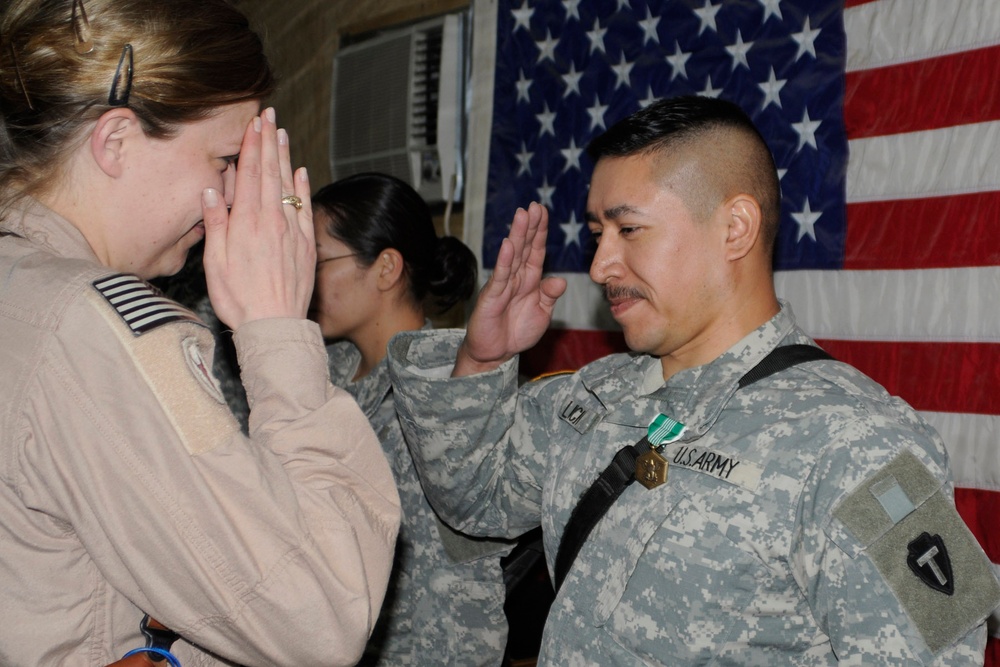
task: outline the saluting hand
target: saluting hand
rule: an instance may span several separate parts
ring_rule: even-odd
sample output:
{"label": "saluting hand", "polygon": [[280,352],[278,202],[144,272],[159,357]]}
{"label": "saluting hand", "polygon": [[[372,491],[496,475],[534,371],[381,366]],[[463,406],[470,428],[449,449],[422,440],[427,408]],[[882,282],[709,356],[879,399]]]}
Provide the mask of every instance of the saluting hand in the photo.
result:
{"label": "saluting hand", "polygon": [[[220,193],[208,189],[202,197],[206,237],[203,261],[210,300],[219,319],[235,330],[246,322],[273,317],[305,318],[314,283],[316,254],[308,178],[304,169],[292,172],[287,134],[276,127],[274,110],[269,108],[251,122],[244,135],[235,182],[232,208],[229,212]],[[282,198],[292,194],[300,199],[301,208],[282,203]]]}
{"label": "saluting hand", "polygon": [[515,213],[508,237],[503,240],[492,276],[482,290],[469,322],[465,339],[459,350],[453,372],[453,376],[462,376],[491,370],[537,343],[549,326],[555,302],[567,288],[563,278],[541,277],[546,247],[548,215],[545,207],[533,202],[527,210],[519,209]]}

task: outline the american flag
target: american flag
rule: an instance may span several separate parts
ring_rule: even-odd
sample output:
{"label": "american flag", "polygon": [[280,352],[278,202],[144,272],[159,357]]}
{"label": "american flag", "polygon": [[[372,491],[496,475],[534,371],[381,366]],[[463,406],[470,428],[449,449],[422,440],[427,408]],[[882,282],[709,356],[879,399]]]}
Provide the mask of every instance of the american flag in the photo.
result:
{"label": "american flag", "polygon": [[[547,270],[567,278],[570,288],[557,307],[553,330],[521,360],[524,374],[577,367],[599,356],[624,349],[624,343],[587,273],[593,249],[583,216],[591,167],[583,148],[613,123],[657,98],[685,94],[713,95],[738,103],[751,116],[769,142],[781,174],[783,214],[775,264],[778,295],[790,303],[802,327],[837,358],[853,364],[917,408],[942,435],[951,452],[958,508],[994,563],[1000,563],[1000,124],[1000,3],[996,0],[546,0],[498,0],[496,7],[496,60],[482,250],[484,266],[490,269],[515,208],[536,199],[551,210]],[[991,637],[985,664],[1000,667],[1000,642]]]}

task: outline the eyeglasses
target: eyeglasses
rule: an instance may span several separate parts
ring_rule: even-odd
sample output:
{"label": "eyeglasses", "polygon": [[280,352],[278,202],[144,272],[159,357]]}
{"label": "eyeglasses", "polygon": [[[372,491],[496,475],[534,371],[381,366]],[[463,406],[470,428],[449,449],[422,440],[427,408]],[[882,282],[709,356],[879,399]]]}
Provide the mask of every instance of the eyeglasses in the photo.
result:
{"label": "eyeglasses", "polygon": [[319,266],[325,263],[345,258],[357,256],[357,253],[351,253],[338,256],[321,259],[316,262],[317,270]]}

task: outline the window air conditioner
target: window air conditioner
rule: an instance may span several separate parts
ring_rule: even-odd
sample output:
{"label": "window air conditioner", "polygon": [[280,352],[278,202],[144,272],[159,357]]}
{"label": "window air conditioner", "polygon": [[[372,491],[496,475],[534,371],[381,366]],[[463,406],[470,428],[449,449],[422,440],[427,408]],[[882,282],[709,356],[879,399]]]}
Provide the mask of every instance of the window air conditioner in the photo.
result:
{"label": "window air conditioner", "polygon": [[335,179],[366,171],[379,171],[393,175],[407,182],[429,202],[456,201],[461,200],[465,135],[465,102],[469,29],[467,11],[392,30],[339,50],[334,59],[332,95],[331,170]]}

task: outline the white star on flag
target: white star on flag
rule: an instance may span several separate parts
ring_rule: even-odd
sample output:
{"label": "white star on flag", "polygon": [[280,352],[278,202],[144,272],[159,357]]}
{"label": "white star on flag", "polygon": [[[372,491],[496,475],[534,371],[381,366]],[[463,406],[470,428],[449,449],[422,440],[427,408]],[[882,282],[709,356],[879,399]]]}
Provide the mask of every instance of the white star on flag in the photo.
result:
{"label": "white star on flag", "polygon": [[536,61],[540,63],[546,58],[555,63],[555,50],[560,39],[551,37],[551,31],[547,29],[545,39],[537,43],[540,52]]}
{"label": "white star on flag", "polygon": [[798,61],[801,56],[808,53],[814,58],[816,57],[816,51],[815,42],[821,31],[820,29],[811,29],[808,15],[805,19],[802,31],[798,33],[792,33],[791,37],[798,45],[798,49],[794,61]]}
{"label": "white star on flag", "polygon": [[549,185],[548,178],[547,176],[543,178],[543,182],[537,190],[539,197],[539,203],[551,209],[552,205],[552,197],[555,191],[555,187]]}
{"label": "white star on flag", "polygon": [[521,145],[521,149],[517,156],[520,165],[516,176],[520,176],[526,173],[530,175],[531,174],[530,161],[535,153],[527,151],[524,141],[522,140]]}
{"label": "white star on flag", "polygon": [[770,72],[768,81],[758,84],[763,93],[766,95],[762,104],[762,109],[773,103],[781,109],[782,106],[779,93],[786,83],[786,80],[777,80],[776,76],[772,65]]}
{"label": "white star on flag", "polygon": [[714,98],[718,98],[722,91],[722,88],[713,88],[710,74],[706,79],[705,87],[701,92],[700,90],[700,95]]}
{"label": "white star on flag", "polygon": [[549,110],[548,102],[545,102],[544,107],[544,111],[536,116],[541,126],[539,132],[539,137],[543,136],[547,133],[555,136],[554,122],[556,117],[556,113]]}
{"label": "white star on flag", "polygon": [[700,24],[698,33],[699,37],[707,28],[713,32],[717,32],[716,16],[723,5],[712,5],[710,0],[705,0],[705,4],[702,8],[693,10],[700,20]]}
{"label": "white star on flag", "polygon": [[732,45],[725,48],[733,58],[732,67],[733,72],[740,64],[748,70],[750,69],[747,59],[747,53],[753,45],[753,41],[744,43],[741,30],[737,30],[736,42]]}
{"label": "white star on flag", "polygon": [[565,159],[566,163],[563,169],[563,174],[571,169],[580,170],[580,157],[583,151],[583,149],[576,146],[575,138],[571,137],[569,147],[559,150]]}
{"label": "white star on flag", "polygon": [[513,9],[512,13],[514,17],[515,23],[514,27],[512,31],[516,31],[520,27],[530,33],[530,20],[535,10],[528,6],[528,0],[526,0],[519,9]]}
{"label": "white star on flag", "polygon": [[770,16],[775,16],[781,21],[783,18],[780,7],[780,0],[759,0],[764,9],[764,15],[761,22],[765,24]]}
{"label": "white star on flag", "polygon": [[599,24],[599,19],[595,19],[593,29],[586,33],[590,44],[590,50],[591,56],[595,51],[599,51],[602,53],[607,53],[604,45],[604,39],[607,32],[607,28],[601,28]]}
{"label": "white star on flag", "polygon": [[687,62],[691,55],[690,53],[686,53],[681,50],[679,44],[675,39],[675,46],[674,53],[666,57],[667,62],[671,68],[671,80],[674,80],[678,75],[686,79],[688,78],[686,67]]}
{"label": "white star on flag", "polygon": [[517,92],[517,102],[523,101],[527,103],[530,101],[529,95],[529,91],[532,84],[532,80],[526,78],[522,69],[521,71],[519,80],[516,82]]}
{"label": "white star on flag", "polygon": [[623,86],[628,87],[630,86],[630,74],[634,64],[626,61],[624,54],[622,54],[621,61],[617,64],[611,66],[617,77],[615,88]]}
{"label": "white star on flag", "polygon": [[797,150],[801,150],[804,145],[809,145],[818,150],[816,135],[816,131],[819,127],[822,121],[818,120],[811,120],[807,109],[805,109],[802,121],[798,123],[791,123],[792,127],[799,134],[799,141]]}
{"label": "white star on flag", "polygon": [[566,85],[566,88],[563,93],[563,98],[565,98],[572,94],[580,95],[579,85],[584,73],[576,71],[575,63],[571,62],[570,65],[570,71],[564,74],[562,77]]}
{"label": "white star on flag", "polygon": [[798,213],[792,213],[791,216],[799,226],[797,241],[800,241],[803,237],[807,235],[816,241],[815,226],[818,219],[822,214],[822,211],[812,212],[808,198],[802,211]]}
{"label": "white star on flag", "polygon": [[648,7],[646,9],[646,18],[638,22],[644,33],[643,44],[644,45],[650,42],[657,44],[659,43],[659,38],[657,33],[657,29],[660,19],[659,17],[653,17]]}
{"label": "white star on flag", "polygon": [[566,21],[574,17],[578,22],[580,19],[578,8],[581,0],[563,0],[563,4],[566,9]]}
{"label": "white star on flag", "polygon": [[590,131],[593,132],[599,127],[606,130],[606,126],[604,116],[608,109],[608,105],[601,105],[599,98],[595,95],[594,105],[588,108],[588,114],[590,117]]}
{"label": "white star on flag", "polygon": [[559,224],[564,234],[564,248],[575,244],[580,247],[580,233],[584,225],[576,220],[576,212],[571,212],[569,222]]}

